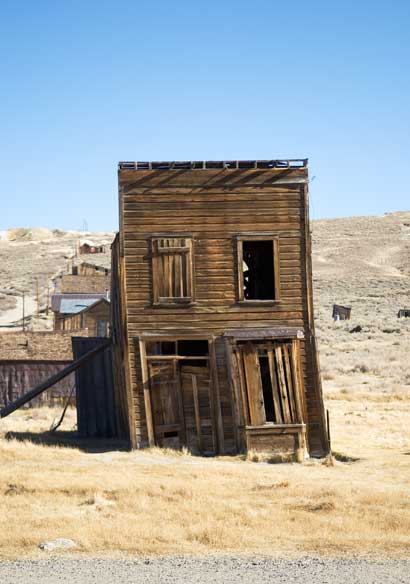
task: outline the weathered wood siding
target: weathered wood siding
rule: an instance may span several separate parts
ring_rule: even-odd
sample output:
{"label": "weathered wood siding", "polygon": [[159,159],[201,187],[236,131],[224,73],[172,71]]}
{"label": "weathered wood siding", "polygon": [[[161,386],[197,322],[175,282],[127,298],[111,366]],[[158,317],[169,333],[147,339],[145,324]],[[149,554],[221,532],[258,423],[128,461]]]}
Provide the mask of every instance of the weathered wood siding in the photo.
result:
{"label": "weathered wood siding", "polygon": [[105,293],[110,290],[110,275],[96,275],[95,273],[92,275],[75,275],[69,274],[61,276],[61,293],[67,294],[70,293]]}
{"label": "weathered wood siding", "polygon": [[[120,215],[120,245],[124,258],[126,320],[129,351],[129,369],[132,392],[135,439],[140,446],[147,441],[141,373],[136,345],[132,340],[142,332],[167,332],[180,331],[221,335],[226,329],[285,326],[299,327],[305,331],[306,340],[302,342],[301,353],[306,395],[308,436],[311,452],[327,450],[320,383],[315,359],[309,254],[310,238],[307,228],[307,169],[212,170],[119,171]],[[175,234],[193,237],[194,279],[195,305],[178,308],[152,307],[150,239],[153,234]],[[239,305],[237,301],[237,260],[235,235],[264,232],[279,236],[280,277],[281,299],[268,305],[254,304]],[[234,450],[234,435],[231,391],[227,378],[226,353],[222,339],[216,339],[216,353],[223,422],[225,451]]]}
{"label": "weathered wood siding", "polygon": [[[71,361],[24,361],[15,360],[11,361],[0,361],[0,407],[6,406],[14,401],[41,383],[45,381],[69,365]],[[29,402],[25,407],[52,406],[62,404],[69,394],[75,382],[73,373],[56,384],[51,388]],[[74,404],[75,398],[72,399]]]}
{"label": "weathered wood siding", "polygon": [[98,304],[80,313],[63,317],[60,321],[61,330],[68,331],[87,330],[89,336],[98,336],[98,331],[97,329],[99,320],[103,320],[108,323],[110,319],[110,307],[108,303],[104,302],[98,302]]}
{"label": "weathered wood siding", "polygon": [[[111,347],[108,347],[78,369],[75,374],[76,388],[77,423],[80,436],[90,438],[124,438],[124,429],[119,421],[114,392]],[[78,360],[82,356],[101,345],[105,341],[100,338],[83,338],[76,337],[72,338],[74,359]]]}
{"label": "weathered wood siding", "polygon": [[112,277],[110,310],[111,314],[110,330],[112,342],[113,375],[114,391],[117,409],[117,414],[121,421],[121,425],[124,429],[124,436],[128,441],[131,447],[137,448],[135,427],[135,423],[133,419],[134,411],[132,393],[130,383],[128,361],[127,328],[125,304],[125,292],[124,263],[120,248],[119,235],[117,234],[111,246],[112,254],[112,268],[111,277]]}

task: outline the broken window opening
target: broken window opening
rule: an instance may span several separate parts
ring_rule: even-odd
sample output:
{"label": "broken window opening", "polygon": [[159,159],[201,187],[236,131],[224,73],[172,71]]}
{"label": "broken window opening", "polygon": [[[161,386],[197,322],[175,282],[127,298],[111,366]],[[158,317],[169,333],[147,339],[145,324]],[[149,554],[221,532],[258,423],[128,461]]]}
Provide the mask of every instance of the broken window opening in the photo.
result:
{"label": "broken window opening", "polygon": [[258,235],[250,234],[248,235],[237,235],[237,254],[238,298],[238,302],[274,302],[280,300],[279,261],[279,240],[278,236],[272,235]]}
{"label": "broken window opening", "polygon": [[275,299],[274,264],[274,257],[272,241],[243,241],[243,295],[245,300],[266,300]]}
{"label": "broken window opening", "polygon": [[177,348],[178,355],[185,356],[207,356],[209,351],[208,344],[208,340],[179,340],[178,343],[178,350]]}
{"label": "broken window opening", "polygon": [[145,345],[146,349],[146,355],[149,357],[162,356],[195,358],[195,357],[207,359],[209,354],[208,341],[206,340],[197,340],[190,339],[186,340],[169,341],[165,340],[146,341]]}

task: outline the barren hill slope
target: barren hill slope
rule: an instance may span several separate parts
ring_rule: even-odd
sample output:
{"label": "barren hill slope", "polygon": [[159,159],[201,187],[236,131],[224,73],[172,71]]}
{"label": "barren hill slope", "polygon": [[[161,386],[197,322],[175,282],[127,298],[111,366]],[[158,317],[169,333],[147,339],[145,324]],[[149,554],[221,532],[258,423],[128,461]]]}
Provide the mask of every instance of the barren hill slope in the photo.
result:
{"label": "barren hill slope", "polygon": [[[408,363],[406,347],[410,339],[410,319],[397,319],[398,308],[410,307],[410,212],[397,212],[375,217],[353,217],[313,221],[312,225],[314,293],[316,319],[323,375],[327,391],[360,390],[372,378],[372,388],[378,391],[410,392],[410,367]],[[21,229],[0,233],[0,323],[2,327],[14,320],[21,311],[21,290],[26,290],[26,314],[36,309],[35,294],[38,277],[41,300],[45,304],[47,284],[51,282],[50,290],[53,290],[52,279],[56,274],[66,269],[68,258],[72,256],[79,239],[86,237],[98,243],[111,243],[114,233],[92,233],[52,231],[44,229]],[[352,306],[352,321],[334,323],[331,317],[332,303]],[[356,325],[362,326],[362,333],[350,334],[349,330]],[[46,326],[45,320],[36,323],[36,329]]]}
{"label": "barren hill slope", "polygon": [[[115,234],[111,232],[101,233],[87,233],[75,231],[65,232],[57,229],[53,230],[38,228],[21,229],[0,232],[0,320],[2,325],[12,322],[19,311],[22,291],[26,293],[27,314],[37,308],[34,300],[36,295],[36,279],[38,279],[40,295],[40,303],[43,307],[46,301],[47,285],[49,284],[51,294],[53,291],[53,284],[52,279],[58,274],[67,269],[67,262],[74,254],[79,240],[86,238],[91,240],[97,244],[107,244],[108,250]],[[90,257],[95,260],[104,256],[109,256],[109,250],[107,254],[99,254],[94,256],[82,256],[85,260]],[[108,257],[103,257],[105,263]]]}
{"label": "barren hill slope", "polygon": [[380,310],[396,314],[398,308],[410,303],[410,298],[408,282],[410,275],[410,212],[388,214],[378,217],[358,217],[313,221],[312,231],[313,243],[313,268],[316,296],[319,312],[323,309],[328,310],[333,302],[341,304],[355,304],[355,312],[367,314]]}
{"label": "barren hill slope", "polygon": [[[410,212],[397,212],[378,217],[357,217],[314,221],[312,226],[313,246],[313,266],[316,320],[323,376],[327,393],[337,392],[362,394],[375,399],[383,394],[410,396],[410,365],[407,357],[410,338],[410,319],[397,319],[397,313],[400,308],[410,307]],[[331,319],[332,303],[352,306],[351,321],[335,323]],[[363,328],[358,334],[348,332],[358,325]]]}

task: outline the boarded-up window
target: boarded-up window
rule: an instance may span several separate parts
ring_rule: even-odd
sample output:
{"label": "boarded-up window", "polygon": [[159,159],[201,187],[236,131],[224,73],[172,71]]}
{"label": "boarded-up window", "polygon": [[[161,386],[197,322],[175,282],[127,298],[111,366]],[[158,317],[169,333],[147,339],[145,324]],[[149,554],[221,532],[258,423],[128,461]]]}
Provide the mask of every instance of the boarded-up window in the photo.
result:
{"label": "boarded-up window", "polygon": [[267,423],[286,424],[293,424],[302,423],[302,400],[299,376],[299,367],[294,342],[268,342],[259,344],[248,342],[239,346],[236,352],[237,362],[241,384],[243,385],[242,392],[244,402],[246,423],[251,426],[259,426]]}
{"label": "boarded-up window", "polygon": [[192,302],[193,298],[193,278],[192,255],[192,238],[163,237],[165,238],[152,238],[152,270],[153,292],[153,300],[154,304],[184,304]]}
{"label": "boarded-up window", "polygon": [[277,236],[261,235],[242,235],[237,237],[238,292],[238,301],[272,301],[279,300],[280,296],[279,263],[279,240]]}

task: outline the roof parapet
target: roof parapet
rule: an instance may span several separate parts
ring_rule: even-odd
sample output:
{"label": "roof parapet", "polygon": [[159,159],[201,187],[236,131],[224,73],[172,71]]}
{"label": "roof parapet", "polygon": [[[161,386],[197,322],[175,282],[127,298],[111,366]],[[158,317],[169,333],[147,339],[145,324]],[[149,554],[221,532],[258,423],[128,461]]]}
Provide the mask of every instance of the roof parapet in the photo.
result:
{"label": "roof parapet", "polygon": [[264,160],[240,160],[214,161],[177,161],[155,162],[144,162],[140,161],[132,162],[123,161],[118,164],[119,170],[138,170],[142,171],[155,170],[212,169],[225,169],[229,170],[244,169],[288,169],[307,168],[308,164],[308,158],[302,159],[286,159]]}

